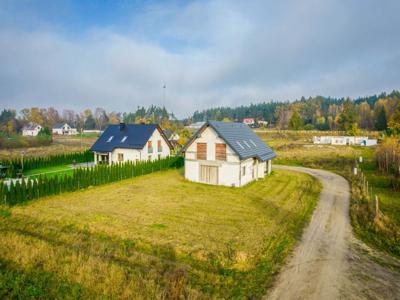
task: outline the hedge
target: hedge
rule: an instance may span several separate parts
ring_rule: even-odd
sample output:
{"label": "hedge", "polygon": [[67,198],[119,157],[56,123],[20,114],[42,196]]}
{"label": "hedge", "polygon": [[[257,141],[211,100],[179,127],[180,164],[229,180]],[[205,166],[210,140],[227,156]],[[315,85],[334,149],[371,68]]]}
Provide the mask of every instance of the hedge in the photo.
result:
{"label": "hedge", "polygon": [[87,168],[78,168],[74,170],[73,175],[55,176],[50,178],[45,176],[40,176],[36,179],[27,179],[23,178],[19,181],[11,182],[9,186],[2,181],[0,183],[0,198],[1,202],[7,205],[13,205],[47,196],[60,194],[66,192],[71,192],[86,188],[90,186],[96,186],[151,173],[156,171],[174,168],[179,168],[183,166],[183,157],[169,157],[155,161],[129,162],[121,164],[105,165],[98,165]]}
{"label": "hedge", "polygon": [[[39,168],[46,168],[46,167],[63,165],[75,163],[79,163],[90,162],[94,160],[94,156],[92,152],[88,151],[83,152],[65,153],[66,154],[51,155],[44,157],[40,157],[24,158],[23,163],[23,171],[26,171]],[[17,172],[22,169],[22,159],[10,159],[0,161],[0,165],[4,165],[10,167],[7,171],[7,176],[12,177],[16,177]]]}

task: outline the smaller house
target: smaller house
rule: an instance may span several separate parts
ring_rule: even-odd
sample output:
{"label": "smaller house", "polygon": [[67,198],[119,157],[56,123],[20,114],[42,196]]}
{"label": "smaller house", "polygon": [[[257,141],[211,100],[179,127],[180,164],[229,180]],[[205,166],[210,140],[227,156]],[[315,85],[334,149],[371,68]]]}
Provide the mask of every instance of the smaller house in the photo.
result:
{"label": "smaller house", "polygon": [[225,122],[208,121],[198,130],[184,147],[182,151],[185,158],[185,178],[191,181],[215,185],[220,185],[234,187],[240,187],[252,181],[264,178],[264,176],[271,173],[272,165],[272,160],[276,155],[273,150],[260,139],[246,124]]}
{"label": "smaller house", "polygon": [[38,124],[34,123],[31,122],[23,126],[22,131],[22,135],[25,136],[37,136],[42,128],[42,126]]}
{"label": "smaller house", "polygon": [[251,126],[255,125],[255,119],[253,118],[244,118],[243,121],[243,123],[249,126]]}
{"label": "smaller house", "polygon": [[193,123],[189,125],[185,126],[185,128],[193,130],[197,130],[201,128],[205,123],[206,122],[197,122]]}
{"label": "smaller house", "polygon": [[67,123],[56,123],[52,128],[52,133],[56,135],[74,135],[78,134],[78,132],[76,128],[74,128]]}
{"label": "smaller house", "polygon": [[118,125],[109,125],[106,129],[93,145],[90,150],[94,153],[94,160],[95,164],[104,164],[121,163],[130,161],[134,161],[132,162],[151,160],[151,161],[168,157],[170,154],[172,147],[162,130],[157,124],[129,124],[121,123]]}
{"label": "smaller house", "polygon": [[164,130],[164,133],[168,140],[171,141],[178,141],[180,137],[180,135],[179,134],[169,129],[165,129],[167,130]]}

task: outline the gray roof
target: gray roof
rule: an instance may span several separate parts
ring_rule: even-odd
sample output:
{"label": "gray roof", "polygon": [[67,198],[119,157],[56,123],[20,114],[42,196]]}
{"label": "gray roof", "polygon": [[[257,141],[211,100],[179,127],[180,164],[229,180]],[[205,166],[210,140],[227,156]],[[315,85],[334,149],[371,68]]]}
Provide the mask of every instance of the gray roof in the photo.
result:
{"label": "gray roof", "polygon": [[72,128],[72,126],[71,126],[67,123],[57,123],[55,124],[54,124],[52,128],[55,129],[60,129],[64,127],[64,125],[67,125],[71,127]]}
{"label": "gray roof", "polygon": [[37,126],[41,126],[40,125],[36,123],[31,122],[23,126],[22,130],[33,130],[37,128]]}
{"label": "gray roof", "polygon": [[[253,157],[259,158],[262,162],[276,157],[275,152],[256,134],[253,131],[248,125],[241,123],[222,122],[212,121],[207,121],[203,126],[192,138],[187,145],[191,144],[192,142],[205,127],[209,126],[216,131],[219,137],[223,139],[240,158],[241,160]],[[185,145],[184,151],[186,149]]]}

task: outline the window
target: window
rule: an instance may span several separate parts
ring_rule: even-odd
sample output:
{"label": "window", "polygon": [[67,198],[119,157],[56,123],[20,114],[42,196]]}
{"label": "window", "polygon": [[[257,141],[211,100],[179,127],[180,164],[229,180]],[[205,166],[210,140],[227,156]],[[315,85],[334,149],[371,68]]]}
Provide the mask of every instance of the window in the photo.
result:
{"label": "window", "polygon": [[124,161],[124,157],[123,153],[118,153],[118,162],[123,162]]}
{"label": "window", "polygon": [[244,149],[243,145],[238,141],[236,141],[237,144],[243,149]]}
{"label": "window", "polygon": [[226,144],[218,143],[215,144],[216,150],[216,160],[219,160],[226,161]]}
{"label": "window", "polygon": [[161,140],[158,140],[157,142],[158,152],[162,152],[162,145]]}
{"label": "window", "polygon": [[254,146],[255,147],[257,148],[257,146],[253,140],[252,139],[249,140]]}
{"label": "window", "polygon": [[249,148],[251,148],[249,144],[245,141],[243,141],[245,145]]}
{"label": "window", "polygon": [[246,168],[244,165],[242,168],[242,176],[245,176],[246,172]]}
{"label": "window", "polygon": [[124,136],[121,141],[121,143],[124,143],[128,137],[129,136]]}
{"label": "window", "polygon": [[111,142],[113,138],[113,136],[110,136],[108,140],[107,141],[107,142]]}
{"label": "window", "polygon": [[206,160],[207,158],[207,144],[205,143],[197,143],[197,159],[200,160]]}
{"label": "window", "polygon": [[147,145],[148,149],[148,153],[153,153],[152,141],[148,141]]}

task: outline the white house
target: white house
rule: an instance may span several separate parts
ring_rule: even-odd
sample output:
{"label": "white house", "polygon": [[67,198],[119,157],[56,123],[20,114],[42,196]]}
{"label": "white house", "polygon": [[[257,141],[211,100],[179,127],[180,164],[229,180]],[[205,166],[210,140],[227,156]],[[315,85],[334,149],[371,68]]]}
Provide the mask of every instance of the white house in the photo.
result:
{"label": "white house", "polygon": [[72,127],[67,123],[56,123],[52,128],[52,133],[58,135],[74,135],[78,134],[78,133],[77,129]]}
{"label": "white house", "polygon": [[34,123],[29,123],[24,126],[23,125],[22,131],[22,135],[25,136],[37,136],[40,131],[42,128],[42,126],[38,124]]}
{"label": "white house", "polygon": [[189,125],[185,126],[185,128],[189,129],[193,129],[192,130],[194,129],[197,130],[201,128],[205,123],[206,122],[196,122],[194,123],[193,123]]}
{"label": "white house", "polygon": [[158,159],[165,158],[170,155],[171,146],[168,140],[159,126],[155,124],[129,124],[121,123],[118,125],[110,125],[107,128],[90,149],[94,154],[94,158],[95,164],[100,163],[108,164],[132,161],[157,160]]}
{"label": "white house", "polygon": [[182,151],[185,157],[185,178],[191,181],[224,186],[240,187],[254,180],[260,179],[271,172],[272,164],[272,160],[276,155],[273,150],[264,143],[246,124],[208,121],[196,132],[192,138],[185,146]]}
{"label": "white house", "polygon": [[316,144],[321,144],[342,145],[349,145],[368,146],[372,146],[377,144],[377,140],[375,139],[369,139],[368,137],[356,136],[314,136],[313,139],[313,143]]}

